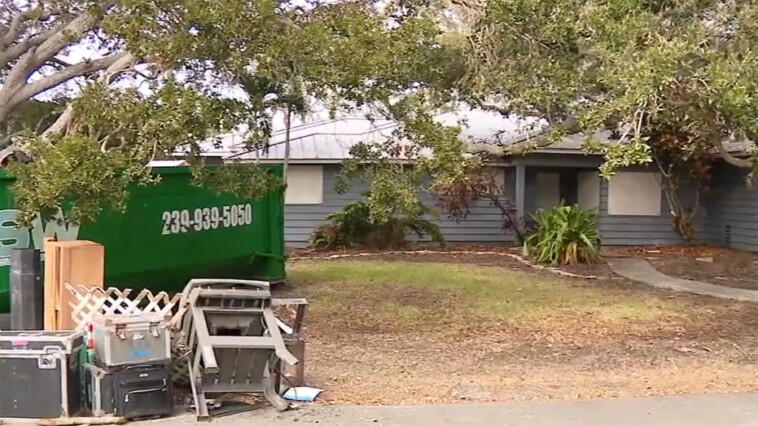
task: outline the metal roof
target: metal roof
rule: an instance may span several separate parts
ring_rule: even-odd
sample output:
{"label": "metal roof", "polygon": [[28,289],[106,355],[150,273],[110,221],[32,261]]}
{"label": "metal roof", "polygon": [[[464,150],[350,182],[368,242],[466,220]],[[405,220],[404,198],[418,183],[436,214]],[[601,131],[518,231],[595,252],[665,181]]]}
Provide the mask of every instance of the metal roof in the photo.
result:
{"label": "metal roof", "polygon": [[[360,143],[377,144],[390,140],[399,125],[396,121],[385,119],[370,119],[363,115],[346,115],[341,117],[312,121],[294,120],[290,132],[290,161],[294,163],[340,162],[350,157],[350,149]],[[529,127],[527,122],[480,110],[462,109],[455,113],[443,113],[436,116],[437,121],[446,125],[461,125],[461,136],[473,142],[491,140],[496,137],[509,139],[524,135]],[[236,132],[221,136],[215,148],[211,142],[205,143],[204,155],[222,156],[226,159],[244,161],[280,162],[285,158],[285,132],[281,119],[271,136],[268,150],[250,150],[245,143],[246,133],[244,127]],[[406,140],[399,143],[411,143]]]}
{"label": "metal roof", "polygon": [[[347,117],[341,119],[327,120],[314,123],[303,123],[293,126],[290,132],[290,157],[292,161],[304,160],[327,161],[341,161],[350,157],[349,152],[351,147],[361,142],[372,144],[380,143],[391,138],[393,131],[397,128],[397,124],[388,120],[381,120],[373,121],[360,117]],[[244,133],[237,133],[226,135],[221,139],[221,150],[220,154],[229,159],[242,160],[281,160],[285,158],[285,144],[286,134],[284,130],[277,130],[272,133],[267,152],[263,150],[251,150],[246,146]]]}

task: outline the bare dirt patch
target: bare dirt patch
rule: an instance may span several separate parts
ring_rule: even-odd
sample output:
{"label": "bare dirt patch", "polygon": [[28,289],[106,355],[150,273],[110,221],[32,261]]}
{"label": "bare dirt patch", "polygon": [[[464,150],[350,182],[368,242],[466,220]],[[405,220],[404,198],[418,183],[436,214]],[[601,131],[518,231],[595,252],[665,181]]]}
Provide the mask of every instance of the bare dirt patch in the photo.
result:
{"label": "bare dirt patch", "polygon": [[652,265],[662,273],[676,277],[701,281],[731,287],[758,290],[758,254],[728,249],[698,246],[688,247],[652,247],[614,248],[613,252],[619,254],[627,254],[643,257],[650,261]]}
{"label": "bare dirt patch", "polygon": [[432,263],[427,255],[418,259],[301,261],[291,263],[291,285],[283,294],[307,297],[312,305],[305,325],[308,342],[306,372],[309,384],[327,389],[319,401],[324,404],[408,404],[450,402],[562,399],[758,390],[758,305],[678,294],[618,280],[567,280],[502,266],[503,258],[493,259],[499,266]]}

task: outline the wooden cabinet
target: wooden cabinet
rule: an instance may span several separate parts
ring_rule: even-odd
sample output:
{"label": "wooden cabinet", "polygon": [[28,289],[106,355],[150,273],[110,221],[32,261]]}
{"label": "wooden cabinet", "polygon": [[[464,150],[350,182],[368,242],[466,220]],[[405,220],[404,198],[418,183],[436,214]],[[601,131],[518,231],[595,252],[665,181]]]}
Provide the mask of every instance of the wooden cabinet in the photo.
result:
{"label": "wooden cabinet", "polygon": [[64,284],[81,285],[88,287],[103,287],[105,254],[103,246],[95,242],[83,240],[60,242],[46,239],[45,244],[44,286],[45,290],[45,330],[74,330],[77,325],[71,318],[72,309],[71,305],[72,299],[68,291],[64,289]]}

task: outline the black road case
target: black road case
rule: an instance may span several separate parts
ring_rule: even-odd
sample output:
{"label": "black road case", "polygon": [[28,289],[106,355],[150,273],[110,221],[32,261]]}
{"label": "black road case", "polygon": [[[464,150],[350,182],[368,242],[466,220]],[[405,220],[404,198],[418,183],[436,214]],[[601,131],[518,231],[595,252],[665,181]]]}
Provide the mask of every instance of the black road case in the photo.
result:
{"label": "black road case", "polygon": [[85,388],[87,397],[86,396],[85,404],[92,414],[97,417],[114,414],[113,377],[109,371],[89,363],[84,363],[83,366]]}
{"label": "black road case", "polygon": [[67,331],[0,331],[0,417],[31,418],[56,418],[76,415],[82,408],[82,401],[80,377],[80,357],[85,345],[85,332]]}
{"label": "black road case", "polygon": [[113,367],[101,367],[90,364],[85,364],[88,400],[88,405],[94,416],[101,416],[107,414],[113,414],[130,419],[147,417],[164,416],[172,414],[174,406],[172,384],[170,378],[170,371],[166,363],[155,363]]}
{"label": "black road case", "polygon": [[172,414],[174,405],[172,384],[169,369],[165,363],[149,365],[138,365],[125,367],[113,373],[114,397],[114,406],[116,414],[130,419],[151,416],[163,416]]}

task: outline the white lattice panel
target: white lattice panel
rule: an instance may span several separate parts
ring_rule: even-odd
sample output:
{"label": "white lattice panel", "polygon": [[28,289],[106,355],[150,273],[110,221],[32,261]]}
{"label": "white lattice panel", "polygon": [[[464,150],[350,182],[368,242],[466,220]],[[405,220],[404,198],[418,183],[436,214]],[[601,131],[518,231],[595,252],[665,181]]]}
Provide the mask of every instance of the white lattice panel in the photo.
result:
{"label": "white lattice panel", "polygon": [[[176,308],[181,298],[181,293],[171,296],[165,292],[153,293],[145,288],[138,292],[131,289],[103,288],[93,288],[65,283],[65,288],[72,296],[70,304],[72,311],[72,317],[79,330],[85,329],[95,314],[114,314],[159,313],[163,316],[173,315],[172,324],[176,323],[181,315]],[[178,384],[188,384],[188,365],[186,355],[186,351],[172,344],[172,361],[170,365],[172,378]],[[172,341],[174,336],[178,330],[172,330]]]}
{"label": "white lattice panel", "polygon": [[79,330],[85,329],[95,314],[119,314],[158,313],[164,316],[172,316],[174,309],[180,300],[182,294],[177,294],[172,297],[166,292],[153,293],[146,289],[137,292],[132,289],[120,289],[112,287],[106,289],[98,288],[93,288],[77,285],[73,285],[66,283],[65,288],[72,296],[70,304],[72,311],[72,318]]}
{"label": "white lattice panel", "polygon": [[172,360],[169,367],[172,381],[177,384],[184,385],[189,384],[189,357],[188,359],[189,353],[185,350],[179,349],[176,345],[172,345]]}

